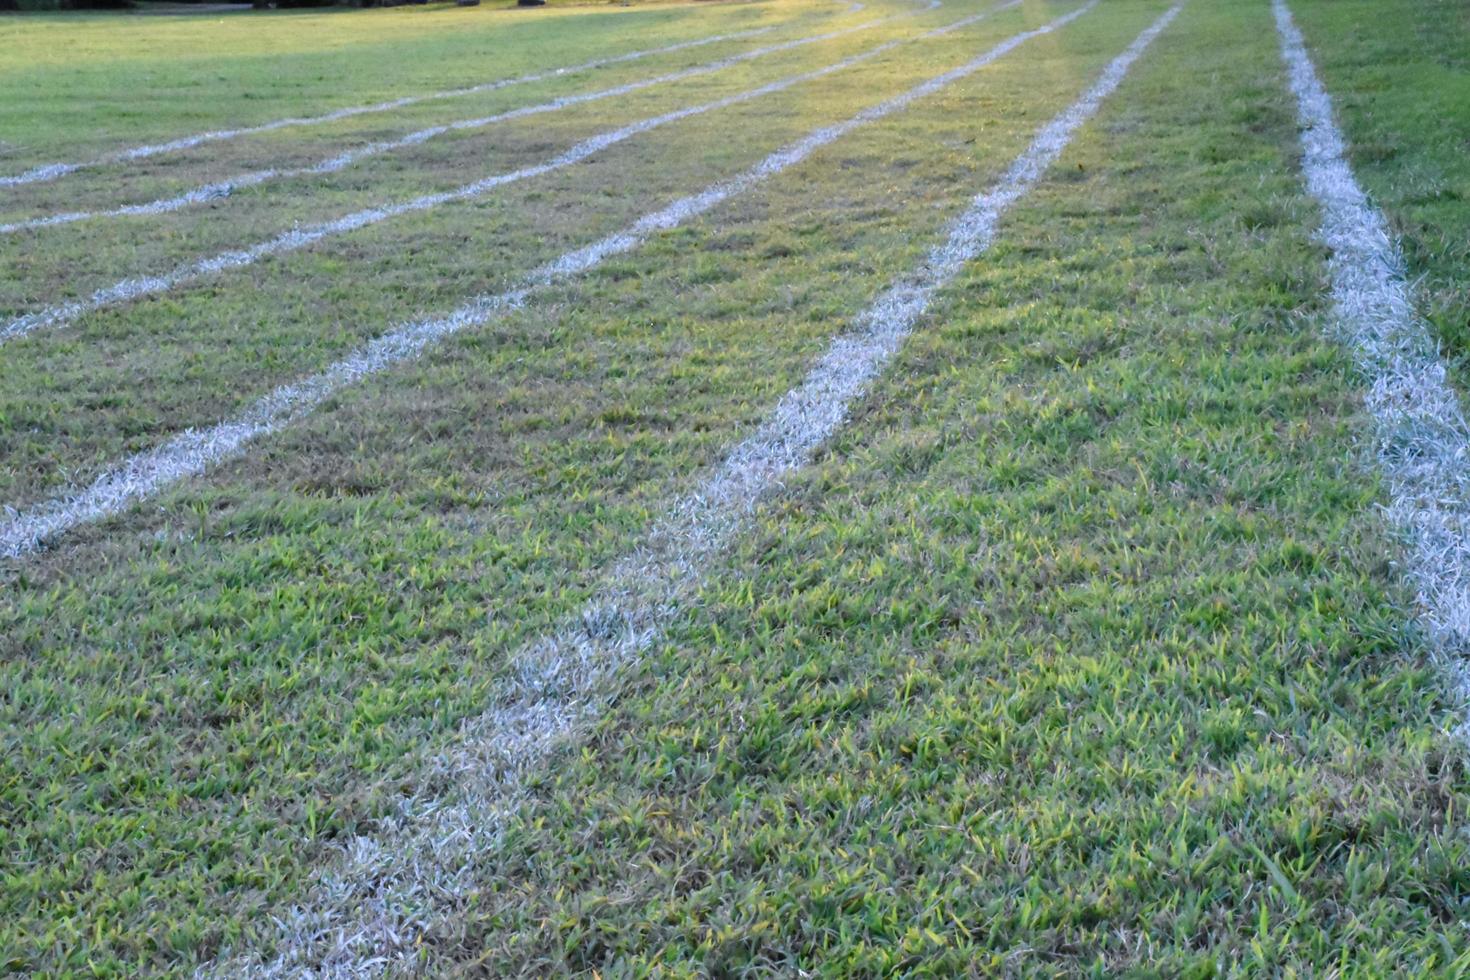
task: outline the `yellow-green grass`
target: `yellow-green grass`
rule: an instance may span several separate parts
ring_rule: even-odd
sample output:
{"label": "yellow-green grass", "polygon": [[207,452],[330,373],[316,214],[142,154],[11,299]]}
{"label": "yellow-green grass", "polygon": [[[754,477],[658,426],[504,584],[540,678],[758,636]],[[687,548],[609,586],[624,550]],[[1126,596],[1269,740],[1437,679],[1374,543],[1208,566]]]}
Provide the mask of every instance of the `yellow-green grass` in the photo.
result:
{"label": "yellow-green grass", "polygon": [[[775,497],[585,746],[561,753],[484,871],[474,912],[426,941],[465,969],[507,973],[997,972],[1452,972],[1466,960],[1465,771],[1378,526],[1352,376],[1322,331],[1324,278],[1267,4],[1194,1],[941,305],[822,459]],[[1114,1],[884,124],[848,137],[760,189],[404,369],[362,385],[238,462],[8,568],[0,609],[0,961],[18,970],[182,974],[226,945],[269,933],[267,917],[308,893],[311,872],[347,834],[367,831],[493,689],[509,653],[574,612],[607,566],[801,375],[828,338],[918,257],[944,226],[1164,5]],[[1074,5],[1033,2],[939,42],[903,47],[858,72],[631,140],[594,161],[488,199],[393,223],[194,289],[5,346],[3,500],[30,500],[325,363],[400,319],[447,308],[524,270]],[[53,233],[8,256],[48,282],[119,275],[320,215],[528,161],[617,123],[752,85],[979,8],[969,3],[679,87],[407,154],[316,185],[285,186],[128,234],[102,226]],[[375,123],[271,138],[287,154],[393,128]],[[1302,26],[1319,52],[1342,36],[1303,2]],[[194,156],[221,169],[267,145]],[[835,17],[811,4],[811,30]]]}
{"label": "yellow-green grass", "polygon": [[[10,467],[0,478],[0,491],[10,503],[32,500],[88,478],[123,453],[153,445],[172,432],[214,421],[270,389],[328,364],[362,342],[411,317],[454,308],[471,294],[513,283],[524,270],[615,229],[673,197],[745,167],[782,142],[901,90],[1015,32],[1051,15],[1039,9],[1003,14],[945,38],[916,42],[923,59],[904,48],[855,69],[731,110],[700,116],[619,145],[585,164],[492,193],[481,200],[395,220],[168,295],[86,317],[76,327],[42,331],[4,346],[12,378],[0,403],[6,423],[0,434]],[[623,122],[760,84],[753,64],[740,77],[634,99],[636,106],[552,117],[488,167],[466,148],[475,170],[446,170],[435,185],[424,186],[432,167],[407,158],[383,162],[394,174],[343,178],[356,186],[343,196],[328,183],[301,202],[290,196],[252,211],[247,202],[229,201],[218,212],[179,214],[143,227],[187,225],[189,232],[158,239],[168,253],[160,259],[120,222],[96,229],[80,226],[36,232],[54,247],[32,256],[11,245],[28,283],[62,280],[86,253],[111,258],[105,279],[168,269],[207,241],[204,253],[259,240],[309,216],[334,216],[371,202],[394,200],[545,158],[580,138]],[[954,202],[946,187],[998,174],[1053,101],[1063,98],[1125,42],[1126,22],[1107,32],[1064,33],[1043,40],[931,104],[946,131],[923,136],[950,144],[947,157],[912,147],[899,164],[931,200]],[[877,128],[844,141],[802,172],[867,169],[879,160],[869,146],[886,132]],[[823,282],[853,277],[820,250],[783,278],[841,311]],[[876,41],[850,39],[835,52],[824,46],[758,69],[779,76],[826,63]],[[975,143],[975,125],[942,116],[977,100],[991,113],[985,146]],[[821,204],[820,180],[788,179],[796,208]],[[693,256],[704,278],[748,279],[745,269],[717,270],[718,256]],[[760,247],[733,253],[753,271],[771,264]],[[480,142],[487,157],[509,141],[499,129]],[[516,364],[525,352],[513,346],[495,354],[499,365]],[[923,242],[900,232],[897,245],[916,251]],[[665,306],[672,314],[683,301],[682,292],[669,292]],[[554,366],[567,354],[559,345],[546,352]],[[875,249],[901,262],[905,257],[888,244]],[[919,212],[935,227],[943,213],[930,209]],[[619,262],[599,277],[623,277]],[[911,36],[917,28],[903,23],[899,36]],[[849,223],[832,222],[834,235]]]}
{"label": "yellow-green grass", "polygon": [[0,26],[0,78],[10,95],[0,106],[0,159],[6,172],[223,126],[244,125],[453,88],[701,37],[760,27],[855,23],[870,16],[824,0],[783,0],[779,3],[641,4],[634,6],[550,6],[531,12],[451,7],[262,12],[236,16],[139,17],[115,14],[38,14],[6,18]]}

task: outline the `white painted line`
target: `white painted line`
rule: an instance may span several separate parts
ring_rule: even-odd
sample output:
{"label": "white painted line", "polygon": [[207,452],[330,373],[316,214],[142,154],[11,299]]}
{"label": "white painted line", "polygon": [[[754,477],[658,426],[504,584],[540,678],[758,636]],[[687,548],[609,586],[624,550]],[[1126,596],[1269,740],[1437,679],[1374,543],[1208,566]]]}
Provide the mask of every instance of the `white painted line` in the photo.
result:
{"label": "white painted line", "polygon": [[206,144],[293,127],[306,127],[334,122],[362,115],[385,112],[429,101],[448,99],[490,92],[517,85],[538,82],[571,74],[707,45],[756,37],[776,30],[778,25],[686,41],[659,48],[634,51],[621,55],[472,86],[341,109],[315,116],[285,118],[251,126],[200,133],[157,144],[142,145],[120,150],[83,162],[46,164],[20,174],[0,176],[0,188],[50,181],[81,170],[116,163],[133,161],[187,149]]}
{"label": "white painted line", "polygon": [[446,316],[402,324],[315,375],[272,391],[235,417],[201,430],[186,430],[156,448],[132,455],[87,486],[73,489],[24,510],[13,510],[0,526],[0,558],[15,558],[36,550],[42,542],[84,524],[119,513],[135,503],[240,452],[251,442],[298,420],[339,390],[418,356],[431,345],[468,328],[483,325],[523,305],[532,290],[594,268],[609,257],[628,252],[657,232],[670,230],[800,162],[820,148],[861,127],[881,119],[976,72],[1028,40],[1053,31],[1092,10],[1100,0],[1090,0],[1087,4],[1041,27],[1012,36],[976,58],[836,124],[826,126],[778,150],[745,171],[648,214],[624,230],[562,256],[531,272],[520,285],[504,293],[480,295]]}
{"label": "white painted line", "polygon": [[[909,41],[935,37],[983,19],[994,11],[986,11],[910,38],[892,40],[819,69],[794,75],[733,95],[654,116],[590,137],[548,161],[478,180],[450,191],[422,195],[409,201],[363,209],[330,221],[301,226],[245,248],[231,250],[185,264],[161,275],[128,278],[96,291],[88,298],[57,304],[15,318],[0,326],[0,344],[46,329],[64,327],[80,317],[110,307],[162,294],[204,277],[248,267],[265,258],[291,253],[324,240],[407,214],[425,211],[448,203],[474,199],[500,187],[555,171],[586,159],[618,143],[671,122],[741,104],[855,66]],[[1020,0],[1008,0],[995,10],[1016,5]]]}
{"label": "white painted line", "polygon": [[[1389,518],[1405,537],[1404,569],[1416,589],[1420,615],[1441,665],[1454,680],[1461,699],[1470,700],[1470,678],[1464,657],[1470,650],[1470,430],[1429,326],[1416,311],[1403,260],[1386,220],[1359,185],[1344,154],[1346,142],[1333,117],[1332,105],[1284,1],[1274,0],[1273,6],[1291,90],[1297,101],[1306,186],[1321,208],[1320,240],[1331,250],[1328,264],[1336,329],[1369,386],[1365,402],[1374,420],[1376,456],[1387,485]],[[1470,721],[1459,734],[1470,737]]]}
{"label": "white painted line", "polygon": [[803,37],[759,48],[689,68],[593,92],[571,95],[483,117],[464,119],[419,130],[394,139],[367,144],[333,156],[309,166],[282,170],[265,169],[198,186],[180,195],[106,210],[67,212],[0,225],[0,234],[9,234],[103,218],[153,216],[224,198],[237,191],[276,180],[334,173],[372,157],[415,146],[445,134],[482,129],[501,122],[553,112],[707,74],[759,58],[867,30],[911,13],[878,19],[840,30]]}
{"label": "white painted line", "polygon": [[249,953],[201,971],[201,976],[253,978],[300,976],[339,978],[409,973],[410,966],[434,972],[417,941],[454,916],[474,891],[486,855],[495,851],[502,828],[522,798],[526,776],[547,766],[557,746],[571,739],[599,712],[612,676],[660,640],[670,621],[680,615],[717,555],[745,525],[755,505],[843,424],[852,403],[892,358],[940,290],[992,243],[1002,213],[1027,193],[1148,46],[1179,12],[1175,5],[1142,33],[1079,99],[1047,124],[991,191],[978,196],[950,225],[947,237],[905,278],[891,287],[857,318],[852,333],[836,338],[799,387],[786,395],[763,424],[730,452],[722,465],[654,527],[643,544],[616,564],[600,592],[572,624],[523,648],[489,710],[466,725],[454,750],[436,760],[424,783],[451,786],[449,796],[407,798],[374,838],[359,837],[345,846],[340,862],[319,876],[312,906],[293,908],[278,920],[273,960]]}

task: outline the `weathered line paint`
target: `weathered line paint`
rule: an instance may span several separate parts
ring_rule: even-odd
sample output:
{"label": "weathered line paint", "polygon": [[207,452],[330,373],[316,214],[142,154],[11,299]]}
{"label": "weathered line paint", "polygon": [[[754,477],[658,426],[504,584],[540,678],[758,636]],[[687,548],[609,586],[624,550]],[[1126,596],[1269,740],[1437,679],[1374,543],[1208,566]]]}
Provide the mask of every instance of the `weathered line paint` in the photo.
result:
{"label": "weathered line paint", "polygon": [[485,128],[494,124],[630,94],[643,89],[705,75],[755,59],[871,29],[896,18],[890,16],[836,31],[806,36],[758,48],[696,66],[592,92],[569,95],[483,117],[468,118],[424,128],[393,139],[375,142],[328,157],[310,166],[280,170],[268,168],[201,185],[176,196],[104,210],[67,212],[0,225],[0,234],[9,234],[103,218],[156,216],[224,198],[236,191],[278,180],[335,173],[364,160],[421,144],[441,135]]}
{"label": "weathered line paint", "polygon": [[432,932],[473,891],[477,861],[494,849],[505,819],[517,808],[526,774],[547,764],[553,751],[597,714],[612,675],[656,643],[703,577],[712,559],[742,527],[756,503],[844,423],[849,407],[899,349],[940,290],[993,242],[1001,214],[1027,193],[1181,7],[1175,5],[1149,26],[1076,102],[1050,121],[992,189],[974,198],[925,260],[856,318],[853,331],[834,340],[800,385],[784,396],[762,425],[730,451],[722,464],[609,573],[605,587],[572,624],[525,647],[490,709],[467,725],[455,750],[435,761],[432,780],[454,786],[452,798],[408,798],[374,838],[359,837],[346,846],[340,863],[321,876],[314,905],[292,909],[280,919],[277,947],[270,959],[245,954],[200,971],[203,977],[270,978],[307,975],[322,979],[404,974],[422,966],[415,938]]}
{"label": "weathered line paint", "polygon": [[[1376,459],[1385,478],[1390,522],[1404,534],[1403,568],[1416,590],[1420,615],[1440,663],[1451,678],[1462,701],[1470,701],[1470,670],[1463,659],[1470,650],[1470,430],[1428,324],[1415,308],[1402,257],[1384,217],[1363,192],[1345,156],[1346,141],[1333,116],[1332,104],[1284,0],[1274,0],[1273,7],[1291,92],[1296,97],[1305,183],[1321,210],[1320,240],[1331,250],[1328,262],[1334,325],[1368,387],[1364,400],[1373,419]],[[1470,719],[1461,719],[1461,737],[1470,737]]]}
{"label": "weathered line paint", "polygon": [[184,431],[157,447],[128,457],[92,482],[25,509],[15,509],[0,525],[0,557],[17,558],[37,549],[44,541],[81,525],[114,515],[134,504],[243,451],[248,444],[302,418],[337,391],[398,364],[417,358],[430,346],[469,327],[482,325],[523,305],[532,290],[591,269],[609,257],[632,250],[656,232],[672,229],[792,166],[841,136],[899,111],[988,65],[1028,40],[1053,31],[1092,10],[1101,0],[1090,0],[1087,4],[1038,28],[1012,36],[976,58],[843,121],[821,128],[778,150],[745,171],[643,216],[630,227],[563,255],[533,271],[516,287],[503,293],[480,295],[446,316],[411,322],[393,329],[315,375],[273,390],[240,414],[204,429]]}
{"label": "weathered line paint", "polygon": [[[153,296],[162,295],[201,278],[245,268],[265,259],[294,252],[326,239],[365,228],[402,215],[426,211],[449,203],[475,199],[503,186],[550,173],[586,159],[618,143],[673,122],[751,101],[856,66],[912,39],[896,39],[815,70],[800,73],[722,98],[653,116],[589,137],[548,161],[479,179],[450,191],[427,194],[402,202],[362,209],[336,219],[297,227],[244,248],[233,249],[184,264],[164,274],[127,278],[93,292],[88,298],[55,304],[15,318],[0,326],[0,345],[44,329],[59,329],[90,313]],[[989,10],[918,35],[917,39],[931,38],[957,29],[989,15]],[[1010,0],[1001,7],[1014,6],[1020,0]]]}

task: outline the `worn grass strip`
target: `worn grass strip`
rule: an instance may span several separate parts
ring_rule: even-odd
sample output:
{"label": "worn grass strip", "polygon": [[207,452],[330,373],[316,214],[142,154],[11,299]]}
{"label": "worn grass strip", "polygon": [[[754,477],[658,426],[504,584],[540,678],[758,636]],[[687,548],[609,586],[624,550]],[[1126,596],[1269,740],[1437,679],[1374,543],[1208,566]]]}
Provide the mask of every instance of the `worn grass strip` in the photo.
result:
{"label": "worn grass strip", "polygon": [[526,84],[707,45],[761,36],[775,30],[775,25],[691,40],[657,48],[641,50],[482,84],[341,109],[313,116],[289,117],[251,126],[209,131],[154,144],[146,144],[116,151],[83,162],[43,164],[19,174],[0,176],[0,188],[52,181],[81,170],[143,159],[180,151],[213,142],[219,142],[291,128],[320,125],[364,115],[386,112],[422,103],[486,93],[517,85]]}
{"label": "worn grass strip", "polygon": [[[324,175],[339,172],[366,159],[416,146],[441,135],[483,129],[498,123],[543,114],[621,96],[652,87],[687,80],[770,55],[870,30],[896,18],[885,17],[835,31],[810,35],[762,47],[687,68],[591,92],[572,94],[486,116],[468,118],[423,128],[393,139],[373,142],[334,155],[307,166],[282,170],[266,168],[203,184],[175,196],[105,210],[73,211],[0,225],[0,234],[9,234],[103,218],[156,216],[228,197],[236,191],[277,180]],[[941,0],[932,0],[924,9],[938,9]],[[565,72],[547,72],[543,77],[554,77]]]}
{"label": "worn grass strip", "polygon": [[1028,192],[1183,5],[1175,5],[1146,28],[1079,99],[1047,123],[993,189],[976,197],[918,269],[886,291],[856,319],[855,330],[836,339],[798,387],[786,395],[759,429],[730,452],[722,465],[610,573],[607,587],[584,608],[576,624],[533,643],[517,656],[511,680],[497,693],[495,707],[470,722],[456,751],[436,761],[434,777],[454,786],[452,799],[407,798],[377,839],[357,838],[348,847],[342,866],[323,876],[318,907],[292,909],[283,919],[274,958],[244,957],[202,971],[207,976],[286,976],[357,977],[425,968],[420,940],[472,892],[478,859],[496,846],[503,818],[519,802],[523,780],[597,711],[607,679],[659,639],[664,623],[699,583],[713,555],[724,548],[762,497],[845,422],[848,407],[893,356],[942,288],[993,242],[1001,214]]}
{"label": "worn grass strip", "polygon": [[[1273,10],[1301,129],[1302,165],[1308,188],[1322,209],[1321,240],[1328,248],[1335,325],[1368,385],[1364,400],[1375,421],[1375,455],[1387,481],[1390,518],[1406,535],[1406,570],[1416,589],[1422,617],[1461,699],[1470,698],[1470,678],[1464,658],[1470,650],[1470,431],[1427,322],[1417,311],[1400,252],[1381,213],[1366,197],[1345,157],[1346,142],[1333,117],[1332,104],[1284,0],[1273,0]],[[1463,719],[1461,736],[1470,734],[1470,719]]]}
{"label": "worn grass strip", "polygon": [[[128,278],[97,290],[87,299],[54,305],[21,316],[0,327],[0,344],[46,329],[59,329],[92,312],[166,293],[202,278],[245,268],[267,258],[294,252],[335,236],[349,233],[407,214],[424,212],[448,203],[475,199],[506,185],[541,176],[585,160],[618,143],[670,123],[745,103],[855,66],[876,57],[911,39],[896,39],[815,70],[799,73],[743,92],[650,117],[589,137],[548,161],[489,176],[448,191],[425,194],[397,204],[368,207],[336,219],[298,227],[242,249],[234,249],[188,263],[160,275]],[[975,23],[991,14],[988,10],[916,36],[918,40],[936,37]],[[997,9],[1016,5],[1020,0],[1008,0]]]}
{"label": "worn grass strip", "polygon": [[186,431],[157,448],[133,456],[101,475],[89,486],[68,491],[9,517],[0,527],[0,555],[14,559],[35,550],[42,542],[79,525],[116,514],[138,501],[242,451],[250,443],[303,417],[340,389],[421,355],[428,347],[468,328],[482,325],[524,304],[534,289],[592,269],[606,259],[637,247],[652,234],[669,230],[776,175],[849,132],[907,108],[912,103],[970,75],[1030,40],[1061,28],[1094,8],[1100,0],[1094,0],[1040,27],[1016,34],[967,62],[841,122],[824,127],[779,150],[742,173],[650,213],[626,229],[563,255],[535,270],[509,291],[476,297],[447,316],[411,322],[378,337],[352,355],[306,379],[277,388],[241,414],[206,429]]}

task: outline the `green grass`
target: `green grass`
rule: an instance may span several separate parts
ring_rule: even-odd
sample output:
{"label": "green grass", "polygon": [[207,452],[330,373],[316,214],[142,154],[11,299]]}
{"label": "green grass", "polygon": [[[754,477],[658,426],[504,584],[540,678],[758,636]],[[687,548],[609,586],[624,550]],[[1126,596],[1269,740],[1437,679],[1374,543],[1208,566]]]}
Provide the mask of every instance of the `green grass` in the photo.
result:
{"label": "green grass", "polygon": [[1316,43],[1323,80],[1335,96],[1342,123],[1353,136],[1349,157],[1365,188],[1389,215],[1419,290],[1421,309],[1433,325],[1462,386],[1470,379],[1470,137],[1470,6],[1448,0],[1395,7],[1386,26],[1374,4],[1310,0],[1301,7],[1300,22],[1309,43]]}
{"label": "green grass", "polygon": [[[1325,275],[1267,4],[1193,2],[938,307],[831,447],[772,499],[584,742],[560,753],[485,864],[471,912],[425,940],[439,967],[503,975],[939,974],[1449,974],[1470,970],[1465,758],[1390,561],[1352,375],[1325,333]],[[574,613],[608,566],[800,377],[824,344],[891,279],[1162,9],[1159,0],[1110,0],[1099,11],[883,124],[852,135],[760,189],[406,368],[359,387],[237,462],[7,569],[0,612],[0,963],[18,972],[181,976],[309,893],[310,874],[346,834],[366,833],[503,678],[509,653]],[[31,501],[325,363],[402,318],[447,308],[528,268],[1070,7],[1034,1],[927,47],[905,46],[853,73],[631,140],[585,165],[469,205],[393,222],[252,270],[8,346],[0,401],[1,501]],[[824,63],[970,10],[939,12],[683,85],[424,147],[314,184],[284,184],[155,223],[79,225],[0,244],[12,309],[304,221],[534,161],[592,132]],[[263,77],[271,43],[295,45],[267,99],[195,101],[148,123],[152,135],[379,98],[384,52],[419,87],[467,81],[478,50],[503,52],[515,71],[771,21],[781,37],[867,18],[806,4],[554,13],[561,32],[449,11],[433,24],[389,10],[335,18],[330,42],[269,17],[213,26],[234,78]],[[0,53],[0,71],[50,73],[71,113],[41,134],[32,110],[0,106],[0,133],[29,132],[6,172],[114,146],[146,95],[123,84],[154,72],[178,85],[198,66],[166,52],[207,27],[193,20],[94,17],[68,56],[58,18],[15,21],[34,43]],[[1464,209],[1392,196],[1411,171],[1460,166],[1432,113],[1395,119],[1391,168],[1362,156],[1384,120],[1353,105],[1373,60],[1430,62],[1413,5],[1395,0],[1369,44],[1335,4],[1292,3],[1343,113],[1364,178],[1400,226],[1461,227]],[[483,99],[251,141],[7,196],[14,212],[163,189],[392,132],[716,58],[711,47]],[[1416,274],[1456,281],[1456,242],[1424,235],[1409,247]],[[1432,75],[1397,66],[1378,97],[1411,106]],[[659,37],[603,34],[603,18],[645,18]],[[314,63],[345,87],[290,92]],[[181,31],[153,52],[130,41]]]}
{"label": "green grass", "polygon": [[860,19],[824,2],[797,0],[788,4],[711,4],[692,11],[686,6],[660,3],[621,7],[548,6],[534,10],[413,6],[353,11],[343,8],[267,11],[211,16],[145,17],[112,13],[33,14],[4,20],[6,44],[0,45],[0,80],[11,95],[0,104],[0,159],[4,172],[221,126],[263,122],[308,111],[321,112],[583,62],[611,53],[666,46],[683,40],[777,24],[856,23]]}
{"label": "green grass", "polygon": [[547,776],[487,880],[479,917],[441,940],[493,973],[622,968],[672,973],[812,970],[829,975],[1046,973],[1461,974],[1470,964],[1461,903],[1467,885],[1463,751],[1440,735],[1445,710],[1405,619],[1371,515],[1374,488],[1355,465],[1356,408],[1339,353],[1320,339],[1321,265],[1295,175],[1293,121],[1263,8],[1196,6],[1058,168],[1059,178],[1016,211],[996,252],[978,264],[837,443],[778,504],[614,714]]}

